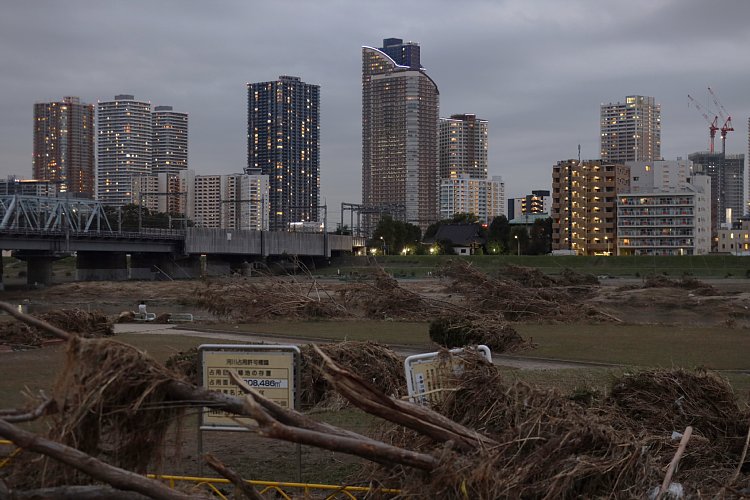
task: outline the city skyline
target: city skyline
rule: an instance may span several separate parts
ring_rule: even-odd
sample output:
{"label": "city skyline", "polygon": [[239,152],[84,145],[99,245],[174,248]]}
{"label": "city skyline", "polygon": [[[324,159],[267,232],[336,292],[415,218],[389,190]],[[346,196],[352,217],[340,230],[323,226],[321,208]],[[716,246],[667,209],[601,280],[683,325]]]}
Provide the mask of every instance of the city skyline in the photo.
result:
{"label": "city skyline", "polygon": [[[360,202],[361,164],[360,47],[393,36],[418,42],[423,49],[421,62],[441,90],[441,116],[472,112],[492,123],[489,140],[489,175],[503,175],[510,198],[550,186],[550,168],[563,157],[575,158],[580,143],[584,160],[599,158],[599,106],[627,95],[653,95],[662,107],[662,156],[669,160],[708,148],[708,129],[699,113],[687,105],[688,92],[708,107],[707,85],[713,88],[733,117],[737,130],[728,138],[727,153],[747,153],[746,125],[750,110],[745,90],[748,71],[739,64],[750,30],[743,21],[750,12],[750,5],[739,1],[725,2],[721,10],[697,1],[638,2],[604,8],[592,1],[569,2],[563,7],[554,2],[466,2],[456,6],[447,2],[406,4],[395,17],[388,1],[366,6],[329,3],[249,6],[239,2],[229,2],[220,9],[203,3],[137,2],[122,6],[71,1],[64,6],[49,1],[33,7],[22,3],[7,5],[0,26],[3,95],[0,102],[0,175],[31,176],[32,134],[32,104],[72,94],[91,104],[121,92],[146,97],[153,103],[167,102],[191,116],[191,167],[202,174],[238,172],[246,165],[245,82],[270,80],[280,74],[295,74],[321,85],[321,195],[335,221],[340,201]],[[284,18],[290,29],[284,44],[275,43],[269,18]],[[33,22],[46,36],[42,41],[27,29]],[[455,36],[455,26],[467,26],[468,37]],[[141,34],[133,40],[129,26],[136,24]]]}

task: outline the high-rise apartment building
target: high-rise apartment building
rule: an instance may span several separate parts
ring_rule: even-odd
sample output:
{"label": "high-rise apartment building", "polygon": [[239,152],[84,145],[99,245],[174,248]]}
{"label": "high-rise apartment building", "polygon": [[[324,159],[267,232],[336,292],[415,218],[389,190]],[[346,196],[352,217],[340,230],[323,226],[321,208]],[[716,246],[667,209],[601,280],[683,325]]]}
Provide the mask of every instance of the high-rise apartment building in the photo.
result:
{"label": "high-rise apartment building", "polygon": [[185,204],[184,213],[198,227],[244,230],[269,230],[269,176],[256,174],[197,175],[191,169],[180,173],[180,190],[185,193]]}
{"label": "high-rise apartment building", "polygon": [[[439,94],[438,87],[421,66],[419,45],[393,38],[385,39],[382,48],[362,47],[362,203],[371,207],[388,204],[403,205],[406,221],[425,229],[438,218],[438,145]],[[373,230],[377,220],[368,220],[365,225],[367,233]]]}
{"label": "high-rise apartment building", "polygon": [[155,106],[151,115],[152,127],[152,138],[151,142],[152,152],[152,159],[151,170],[153,174],[165,173],[175,175],[188,168],[188,117],[186,113],[175,112],[171,106]]}
{"label": "high-rise apartment building", "polygon": [[628,191],[630,178],[629,167],[606,163],[601,160],[566,160],[558,162],[553,168],[552,181],[552,202],[551,217],[553,221],[552,250],[571,250],[580,255],[589,255],[611,253],[616,237],[616,217],[617,193]]}
{"label": "high-rise apartment building", "polygon": [[90,104],[83,104],[78,97],[64,97],[62,101],[39,103],[34,104],[34,129],[33,178],[57,183],[57,192],[63,193],[67,192],[77,197],[93,198],[95,193],[94,114],[94,106]]}
{"label": "high-rise apartment building", "polygon": [[439,174],[441,179],[454,178],[463,175],[476,179],[486,179],[488,174],[488,120],[479,119],[473,114],[455,114],[448,118],[440,118],[439,127]]}
{"label": "high-rise apartment building", "polygon": [[123,205],[132,202],[133,178],[151,173],[152,153],[152,127],[151,106],[149,102],[136,101],[134,95],[115,95],[112,101],[99,102],[97,108],[97,198],[106,205]]}
{"label": "high-rise apartment building", "polygon": [[708,175],[711,179],[711,194],[712,228],[714,235],[714,245],[717,232],[722,225],[731,223],[738,220],[745,213],[746,201],[744,197],[745,187],[745,178],[744,155],[726,155],[722,153],[712,153],[703,151],[691,154],[687,157],[693,162],[693,173],[701,175]]}
{"label": "high-rise apartment building", "polygon": [[319,118],[320,86],[303,82],[298,76],[280,76],[278,80],[247,84],[248,92],[248,161],[246,173],[267,175],[270,181],[270,230],[288,230],[290,222],[317,221],[320,196],[320,153]]}
{"label": "high-rise apartment building", "polygon": [[601,104],[600,124],[601,128],[600,147],[602,162],[621,164],[628,161],[651,161],[661,159],[661,129],[660,106],[653,97],[639,96],[627,96],[624,103]]}
{"label": "high-rise apartment building", "polygon": [[491,179],[483,178],[473,178],[465,173],[451,178],[441,179],[440,190],[440,219],[448,219],[457,213],[471,213],[477,216],[479,222],[490,224],[496,216],[505,215],[505,186],[501,176],[495,176]]}
{"label": "high-rise apartment building", "polygon": [[[748,172],[749,168],[744,171],[744,194],[743,198],[745,203],[743,215],[750,214],[750,172]],[[748,118],[748,153],[746,157],[750,163],[750,118]]]}

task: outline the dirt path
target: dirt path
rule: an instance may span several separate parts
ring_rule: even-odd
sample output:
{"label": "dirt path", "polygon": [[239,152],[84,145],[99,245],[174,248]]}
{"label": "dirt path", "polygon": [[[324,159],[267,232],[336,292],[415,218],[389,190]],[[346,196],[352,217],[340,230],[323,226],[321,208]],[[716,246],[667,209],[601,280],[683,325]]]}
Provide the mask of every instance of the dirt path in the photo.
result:
{"label": "dirt path", "polygon": [[[300,345],[305,344],[330,342],[330,339],[315,339],[254,333],[238,333],[191,330],[181,326],[158,324],[127,323],[115,325],[115,334],[121,334],[126,333],[144,335],[176,335],[214,339],[218,341],[242,341],[253,343],[268,344],[266,343]],[[531,358],[509,355],[495,354],[492,361],[497,365],[513,368],[529,370],[553,370],[571,368],[616,367],[617,365],[598,363],[581,362],[562,360],[552,360],[540,358]],[[390,347],[399,355],[408,356],[425,352],[426,350],[411,346],[394,345]]]}

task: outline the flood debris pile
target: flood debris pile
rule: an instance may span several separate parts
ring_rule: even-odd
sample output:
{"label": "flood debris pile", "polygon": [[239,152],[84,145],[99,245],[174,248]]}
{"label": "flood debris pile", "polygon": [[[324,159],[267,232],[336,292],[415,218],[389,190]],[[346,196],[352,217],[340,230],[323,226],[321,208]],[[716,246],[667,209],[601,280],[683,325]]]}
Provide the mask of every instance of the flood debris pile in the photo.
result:
{"label": "flood debris pile", "polygon": [[[543,275],[540,271],[512,267],[507,271],[510,277],[492,277],[463,260],[451,260],[442,267],[440,274],[450,279],[449,291],[463,295],[465,306],[473,311],[490,310],[499,311],[509,321],[533,320],[574,322],[584,319],[600,321],[619,321],[611,315],[595,307],[581,302],[595,291],[592,285],[585,285],[573,287],[562,285],[554,278]],[[562,279],[562,283],[569,283],[572,275]]]}
{"label": "flood debris pile", "polygon": [[466,313],[462,315],[445,315],[432,320],[429,327],[430,339],[448,349],[470,345],[486,345],[494,352],[498,353],[511,352],[531,347],[531,343],[527,341],[500,315],[474,315]]}
{"label": "flood debris pile", "polygon": [[744,475],[732,484],[748,429],[748,413],[740,409],[727,383],[715,374],[680,370],[657,370],[626,376],[614,382],[611,396],[584,407],[556,391],[543,390],[518,381],[509,381],[492,366],[478,361],[467,365],[454,390],[449,393],[436,409],[444,416],[491,439],[494,444],[463,452],[451,449],[413,429],[395,428],[385,434],[391,444],[440,456],[440,464],[428,478],[412,469],[382,470],[381,480],[399,485],[406,493],[434,498],[644,498],[663,482],[664,474],[677,449],[680,435],[672,436],[673,431],[682,432],[691,424],[695,432],[673,481],[678,482],[689,497],[714,497],[723,487],[729,498],[750,484]]}
{"label": "flood debris pile", "polygon": [[719,291],[711,285],[690,276],[684,276],[677,280],[668,277],[664,275],[654,274],[650,274],[644,279],[643,288],[679,288],[691,291],[699,295],[718,295]]}
{"label": "flood debris pile", "polygon": [[199,370],[198,348],[194,347],[185,351],[181,351],[169,357],[165,363],[166,368],[170,369],[175,373],[181,375],[187,381],[193,384],[198,385],[202,384],[202,375]]}
{"label": "flood debris pile", "polygon": [[[23,431],[9,422],[12,412],[0,411],[0,434],[27,449],[14,459],[11,469],[0,470],[3,486],[12,492],[25,492],[47,487],[103,483],[156,498],[188,498],[155,493],[159,484],[134,473],[157,461],[167,426],[181,415],[181,408],[209,406],[255,419],[259,435],[357,455],[372,462],[367,481],[401,488],[403,497],[434,498],[644,498],[660,484],[678,446],[671,433],[693,425],[696,436],[673,478],[689,497],[739,497],[750,484],[741,470],[744,438],[748,430],[748,412],[740,408],[726,381],[711,373],[676,370],[657,370],[627,375],[614,382],[610,395],[583,405],[556,391],[544,390],[511,379],[477,355],[465,355],[461,370],[453,372],[453,385],[435,409],[402,401],[401,360],[374,343],[344,343],[307,351],[305,385],[318,388],[325,378],[325,388],[306,397],[308,401],[333,390],[357,407],[394,425],[378,439],[310,419],[306,414],[280,407],[245,385],[239,375],[230,376],[246,394],[243,398],[198,388],[133,348],[109,339],[87,339],[66,334],[69,356],[57,384],[46,437],[24,438]],[[71,452],[57,454],[63,446]]]}
{"label": "flood debris pile", "polygon": [[[321,344],[316,347],[343,367],[354,370],[384,393],[398,397],[406,394],[406,386],[404,376],[403,358],[385,345],[370,341],[346,341],[335,343]],[[301,403],[304,409],[335,409],[348,406],[347,401],[340,397],[328,382],[322,373],[320,368],[323,363],[323,359],[313,346],[308,344],[300,346],[301,366]],[[199,361],[197,347],[173,355],[166,361],[165,366],[181,376],[187,381],[196,385],[202,384],[202,375],[199,371]]]}
{"label": "flood debris pile", "polygon": [[375,342],[344,341],[344,342],[317,345],[318,351],[311,345],[301,346],[301,401],[303,408],[338,408],[349,405],[347,401],[339,396],[321,371],[323,360],[320,351],[335,361],[338,365],[354,371],[384,394],[396,397],[403,396],[406,392],[404,373],[403,358],[386,346]]}
{"label": "flood debris pile", "polygon": [[[166,386],[177,376],[135,348],[110,339],[90,339],[74,336],[69,340],[65,365],[58,377],[53,397],[57,411],[47,417],[48,431],[46,436],[48,440],[74,448],[89,456],[120,468],[142,474],[150,464],[158,463],[166,431],[182,413],[185,405],[173,405]],[[91,477],[50,458],[23,453],[15,459],[10,481],[17,488],[38,488],[71,485],[93,484]]]}
{"label": "flood debris pile", "polygon": [[[106,337],[114,335],[113,320],[99,311],[85,311],[81,309],[75,308],[73,309],[57,309],[35,316],[52,325],[69,332],[77,333],[85,337]],[[45,331],[23,323],[15,322],[8,322],[1,325],[2,333],[0,337],[0,343],[23,349],[40,347],[46,342],[56,337]]]}
{"label": "flood debris pile", "polygon": [[348,315],[346,309],[340,305],[325,291],[318,286],[317,282],[307,283],[291,278],[269,277],[261,281],[244,279],[227,282],[210,282],[195,289],[190,299],[191,303],[223,318],[234,321],[253,321],[280,318],[329,318],[344,317]]}
{"label": "flood debris pile", "polygon": [[352,313],[372,319],[384,319],[411,320],[415,321],[427,319],[441,308],[441,304],[436,304],[417,293],[400,286],[397,280],[392,277],[379,267],[374,273],[372,281],[365,281],[341,288],[338,292],[339,299]]}
{"label": "flood debris pile", "polygon": [[626,420],[619,420],[620,424],[629,427],[634,432],[666,435],[674,431],[680,431],[688,426],[694,427],[697,438],[706,442],[700,446],[718,456],[739,454],[748,428],[748,416],[746,411],[740,408],[737,398],[726,380],[715,373],[701,369],[693,371],[675,369],[671,370],[649,370],[623,376],[613,383],[608,400],[610,409]]}

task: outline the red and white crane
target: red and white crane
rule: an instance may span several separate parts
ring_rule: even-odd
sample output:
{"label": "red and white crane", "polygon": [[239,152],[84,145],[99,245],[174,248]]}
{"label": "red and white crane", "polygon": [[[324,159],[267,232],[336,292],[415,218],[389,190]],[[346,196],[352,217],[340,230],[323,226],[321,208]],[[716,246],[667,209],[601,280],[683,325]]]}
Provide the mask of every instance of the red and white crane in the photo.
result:
{"label": "red and white crane", "polygon": [[713,101],[715,105],[718,110],[719,115],[724,122],[720,130],[722,141],[722,153],[726,154],[725,153],[726,139],[727,133],[734,130],[731,120],[731,117],[724,107],[719,101],[716,95],[710,87],[708,87],[708,91],[712,97]]}
{"label": "red and white crane", "polygon": [[688,95],[689,103],[692,102],[696,108],[701,114],[709,125],[710,145],[710,152],[713,153],[714,151],[714,141],[716,133],[720,129],[717,124],[718,122],[718,116],[714,116],[713,120],[710,119],[708,115],[703,108],[692,96]]}

